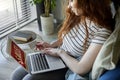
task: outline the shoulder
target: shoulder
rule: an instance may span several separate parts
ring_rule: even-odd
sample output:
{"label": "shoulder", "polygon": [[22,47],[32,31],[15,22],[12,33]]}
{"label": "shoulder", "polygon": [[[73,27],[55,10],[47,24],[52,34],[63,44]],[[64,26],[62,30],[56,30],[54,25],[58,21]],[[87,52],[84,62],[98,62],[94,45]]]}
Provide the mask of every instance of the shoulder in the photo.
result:
{"label": "shoulder", "polygon": [[97,43],[102,44],[107,40],[110,35],[111,35],[112,31],[109,30],[105,28],[97,28],[97,31],[94,32],[94,35],[92,41],[93,43]]}

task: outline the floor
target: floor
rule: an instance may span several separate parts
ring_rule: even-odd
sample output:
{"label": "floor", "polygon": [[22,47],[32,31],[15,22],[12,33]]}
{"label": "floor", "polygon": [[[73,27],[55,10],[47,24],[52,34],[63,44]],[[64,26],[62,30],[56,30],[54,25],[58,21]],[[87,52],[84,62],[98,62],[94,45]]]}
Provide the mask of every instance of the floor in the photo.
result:
{"label": "floor", "polygon": [[[5,45],[1,45],[3,46],[0,45],[0,48],[1,49],[0,52],[0,80],[10,80],[10,76],[11,74],[14,70],[19,64],[12,60],[11,59],[7,60],[2,54],[2,52],[1,52],[3,47],[5,47]],[[48,41],[46,42],[50,42],[56,39],[56,33],[55,33],[51,35],[46,35],[46,36],[41,34],[43,33],[39,31],[38,26],[36,21],[28,25],[21,29],[22,30],[29,30],[33,31],[42,36],[43,40]],[[5,41],[1,40],[3,41],[0,40],[0,44],[2,43],[2,44],[5,43],[6,39]]]}
{"label": "floor", "polygon": [[[10,75],[12,72],[18,65],[16,62],[9,61],[7,60],[0,54],[0,80],[10,80]],[[14,66],[13,67],[13,65],[14,65]]]}

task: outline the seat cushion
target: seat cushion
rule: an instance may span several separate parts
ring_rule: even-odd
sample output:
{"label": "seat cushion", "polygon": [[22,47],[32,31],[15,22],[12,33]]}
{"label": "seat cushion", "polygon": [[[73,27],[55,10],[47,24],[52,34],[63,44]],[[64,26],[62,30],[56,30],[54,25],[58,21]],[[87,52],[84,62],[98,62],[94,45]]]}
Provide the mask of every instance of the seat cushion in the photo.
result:
{"label": "seat cushion", "polygon": [[93,65],[92,73],[91,76],[92,80],[97,80],[98,77],[106,70],[110,70],[115,68],[118,61],[120,57],[120,6],[116,14],[116,20],[115,29],[108,39],[106,41],[100,51]]}

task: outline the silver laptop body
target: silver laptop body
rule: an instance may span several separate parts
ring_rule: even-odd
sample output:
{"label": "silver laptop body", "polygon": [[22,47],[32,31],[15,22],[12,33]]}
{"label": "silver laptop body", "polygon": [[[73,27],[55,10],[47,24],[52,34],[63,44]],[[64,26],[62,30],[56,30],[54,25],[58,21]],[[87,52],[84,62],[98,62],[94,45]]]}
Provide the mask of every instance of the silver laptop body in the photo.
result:
{"label": "silver laptop body", "polygon": [[27,56],[27,60],[28,70],[31,71],[29,72],[33,74],[46,72],[55,70],[65,68],[65,64],[63,62],[60,58],[53,57],[48,55],[44,55],[44,54],[39,52],[35,52],[35,53],[30,54]]}
{"label": "silver laptop body", "polygon": [[[18,45],[13,39],[9,38],[8,39],[8,46],[6,47],[11,47],[6,49],[8,50],[7,51],[12,57],[13,58],[19,63],[18,59],[17,61],[15,57],[12,56],[14,55],[11,55],[13,51],[14,50],[10,48],[12,47],[10,46],[14,43],[16,47],[19,47],[17,48],[21,51],[18,52],[22,52],[22,55],[25,55],[25,60],[24,58],[25,62],[24,60],[25,63],[25,66],[24,66],[20,64],[22,66],[27,70],[25,71],[27,71],[32,74],[42,73],[55,70],[61,69],[66,67],[63,61],[59,58],[50,56],[51,55],[44,55],[43,53],[39,52],[33,52],[28,54],[28,52],[26,55],[26,52],[18,46]],[[17,55],[17,54],[15,51],[14,53]]]}

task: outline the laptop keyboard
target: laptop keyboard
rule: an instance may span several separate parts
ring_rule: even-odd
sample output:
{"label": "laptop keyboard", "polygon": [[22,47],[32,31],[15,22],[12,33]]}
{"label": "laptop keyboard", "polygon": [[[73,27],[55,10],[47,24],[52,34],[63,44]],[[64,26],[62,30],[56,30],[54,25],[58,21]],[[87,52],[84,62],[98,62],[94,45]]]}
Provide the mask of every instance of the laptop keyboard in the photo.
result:
{"label": "laptop keyboard", "polygon": [[36,55],[31,55],[31,59],[33,67],[33,71],[37,71],[42,70],[49,69],[49,66],[46,59],[45,55],[41,54],[34,54]]}

